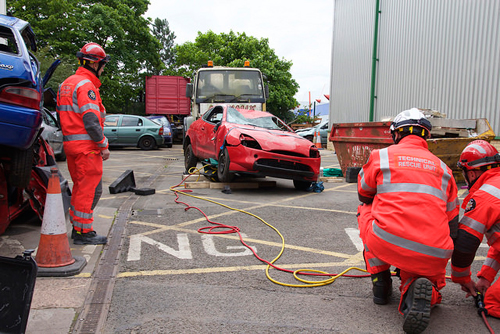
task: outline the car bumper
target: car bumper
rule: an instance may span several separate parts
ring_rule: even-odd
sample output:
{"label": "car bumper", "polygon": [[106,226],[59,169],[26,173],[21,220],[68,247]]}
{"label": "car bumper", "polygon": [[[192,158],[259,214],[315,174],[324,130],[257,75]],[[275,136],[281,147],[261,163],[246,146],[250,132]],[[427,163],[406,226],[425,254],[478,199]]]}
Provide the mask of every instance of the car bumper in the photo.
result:
{"label": "car bumper", "polygon": [[37,133],[40,128],[42,121],[42,116],[40,111],[38,110],[26,108],[0,103],[0,133],[2,134],[0,137],[0,145],[3,145],[13,147],[20,149],[28,149],[33,143]]}
{"label": "car bumper", "polygon": [[172,136],[163,136],[164,141],[163,144],[165,145],[172,144]]}
{"label": "car bumper", "polygon": [[240,145],[236,146],[227,146],[230,163],[230,172],[250,173],[260,176],[267,176],[288,179],[310,181],[316,181],[318,177],[321,163],[321,158],[311,158],[291,156],[250,148]]}

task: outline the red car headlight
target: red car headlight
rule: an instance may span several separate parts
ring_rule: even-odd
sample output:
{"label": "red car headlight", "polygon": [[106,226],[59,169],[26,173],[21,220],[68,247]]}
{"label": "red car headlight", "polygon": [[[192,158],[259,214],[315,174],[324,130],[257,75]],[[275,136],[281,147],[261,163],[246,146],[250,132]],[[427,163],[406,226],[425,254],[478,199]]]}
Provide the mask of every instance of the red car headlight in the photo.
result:
{"label": "red car headlight", "polygon": [[259,149],[260,150],[262,149],[259,143],[252,137],[244,134],[240,134],[240,138],[239,136],[240,141],[243,146],[255,149]]}
{"label": "red car headlight", "polygon": [[320,157],[320,153],[317,147],[316,146],[312,146],[310,147],[309,156],[311,158],[318,158]]}

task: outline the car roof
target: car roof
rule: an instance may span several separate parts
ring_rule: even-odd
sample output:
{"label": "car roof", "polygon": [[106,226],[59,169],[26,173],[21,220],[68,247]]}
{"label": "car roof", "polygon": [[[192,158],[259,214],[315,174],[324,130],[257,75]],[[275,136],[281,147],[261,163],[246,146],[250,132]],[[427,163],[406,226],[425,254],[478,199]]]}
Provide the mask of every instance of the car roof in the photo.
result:
{"label": "car roof", "polygon": [[30,47],[33,51],[37,51],[35,35],[29,23],[28,22],[15,17],[0,14],[0,25],[8,26],[22,33],[26,34],[29,39],[24,41],[30,43]]}

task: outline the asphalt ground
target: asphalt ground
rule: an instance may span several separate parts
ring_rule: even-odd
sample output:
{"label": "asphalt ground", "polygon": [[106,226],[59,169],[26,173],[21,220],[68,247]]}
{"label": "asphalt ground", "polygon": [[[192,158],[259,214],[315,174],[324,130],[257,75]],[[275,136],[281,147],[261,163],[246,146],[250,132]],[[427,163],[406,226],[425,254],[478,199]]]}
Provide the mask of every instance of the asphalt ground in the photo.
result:
{"label": "asphalt ground", "polygon": [[[56,278],[41,277],[37,279],[27,333],[190,333],[194,332],[209,333],[402,333],[403,318],[397,311],[399,299],[399,280],[394,277],[392,299],[388,305],[381,306],[373,304],[370,279],[339,277],[330,284],[316,287],[296,287],[303,284],[290,273],[273,269],[269,270],[271,281],[266,275],[266,265],[242,245],[237,234],[215,234],[199,233],[200,228],[212,226],[197,209],[176,203],[176,195],[171,188],[181,182],[184,169],[181,145],[148,152],[135,149],[112,150],[110,160],[105,162],[104,193],[96,209],[95,229],[103,235],[109,231],[110,241],[107,246],[71,246],[72,254],[87,257],[88,263],[82,272],[74,277]],[[362,249],[357,231],[356,210],[358,203],[355,183],[347,183],[343,180],[322,183],[326,189],[322,193],[296,191],[291,181],[268,178],[277,185],[253,189],[248,188],[262,180],[245,180],[245,185],[232,185],[230,194],[211,188],[192,189],[188,196],[180,194],[180,200],[203,211],[211,221],[237,227],[248,245],[262,258],[288,270],[311,269],[337,274],[352,267],[363,269]],[[443,303],[432,310],[431,321],[425,333],[488,332],[471,299],[466,299],[458,286],[449,281],[442,291]],[[32,219],[14,223],[0,239],[0,255],[18,253],[25,248],[35,248],[39,237],[39,224]],[[137,187],[155,188],[155,195],[139,196],[129,192],[110,195],[107,187],[127,170],[133,170]],[[332,151],[322,150],[322,167],[338,168],[337,158]],[[477,273],[488,249],[482,245],[472,267]],[[500,330],[500,320],[488,318],[492,328]],[[69,179],[65,163],[60,163],[61,172]],[[322,280],[326,278],[298,276],[310,280]],[[364,275],[362,271],[352,270],[347,274]],[[460,190],[462,199],[466,191]],[[206,179],[201,177],[198,184]]]}

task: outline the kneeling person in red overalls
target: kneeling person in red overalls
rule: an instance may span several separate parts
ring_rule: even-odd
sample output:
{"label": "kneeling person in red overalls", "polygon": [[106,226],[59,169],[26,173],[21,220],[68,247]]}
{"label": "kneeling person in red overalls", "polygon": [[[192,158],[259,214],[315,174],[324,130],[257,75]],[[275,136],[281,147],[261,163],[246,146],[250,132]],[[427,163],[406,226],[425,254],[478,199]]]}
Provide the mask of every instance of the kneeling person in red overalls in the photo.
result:
{"label": "kneeling person in red overalls", "polygon": [[457,187],[450,168],[442,161],[429,151],[426,139],[430,138],[431,124],[416,107],[402,112],[396,116],[390,128],[394,144],[386,148],[372,151],[368,161],[361,170],[358,176],[358,196],[362,204],[358,208],[358,222],[360,233],[364,246],[364,254],[367,270],[371,275],[373,287],[373,299],[376,304],[387,304],[392,291],[391,265],[396,267],[401,279],[399,311],[404,315],[403,330],[408,333],[421,333],[427,326],[430,319],[431,306],[440,303],[442,297],[439,291],[445,286],[446,265],[453,252],[453,238],[456,233],[458,224],[459,204],[457,196]]}
{"label": "kneeling person in red overalls", "polygon": [[[462,207],[465,211],[459,223],[459,228],[452,259],[452,278],[453,282],[461,284],[463,290],[467,293],[466,297],[473,296],[478,292],[484,295],[484,304],[489,315],[500,318],[500,280],[494,281],[500,266],[500,155],[495,147],[483,140],[475,140],[468,144],[461,154],[458,166],[461,168],[469,189],[469,193],[462,203]],[[471,279],[471,265],[484,235],[489,246],[486,260],[477,274],[477,283]]]}

